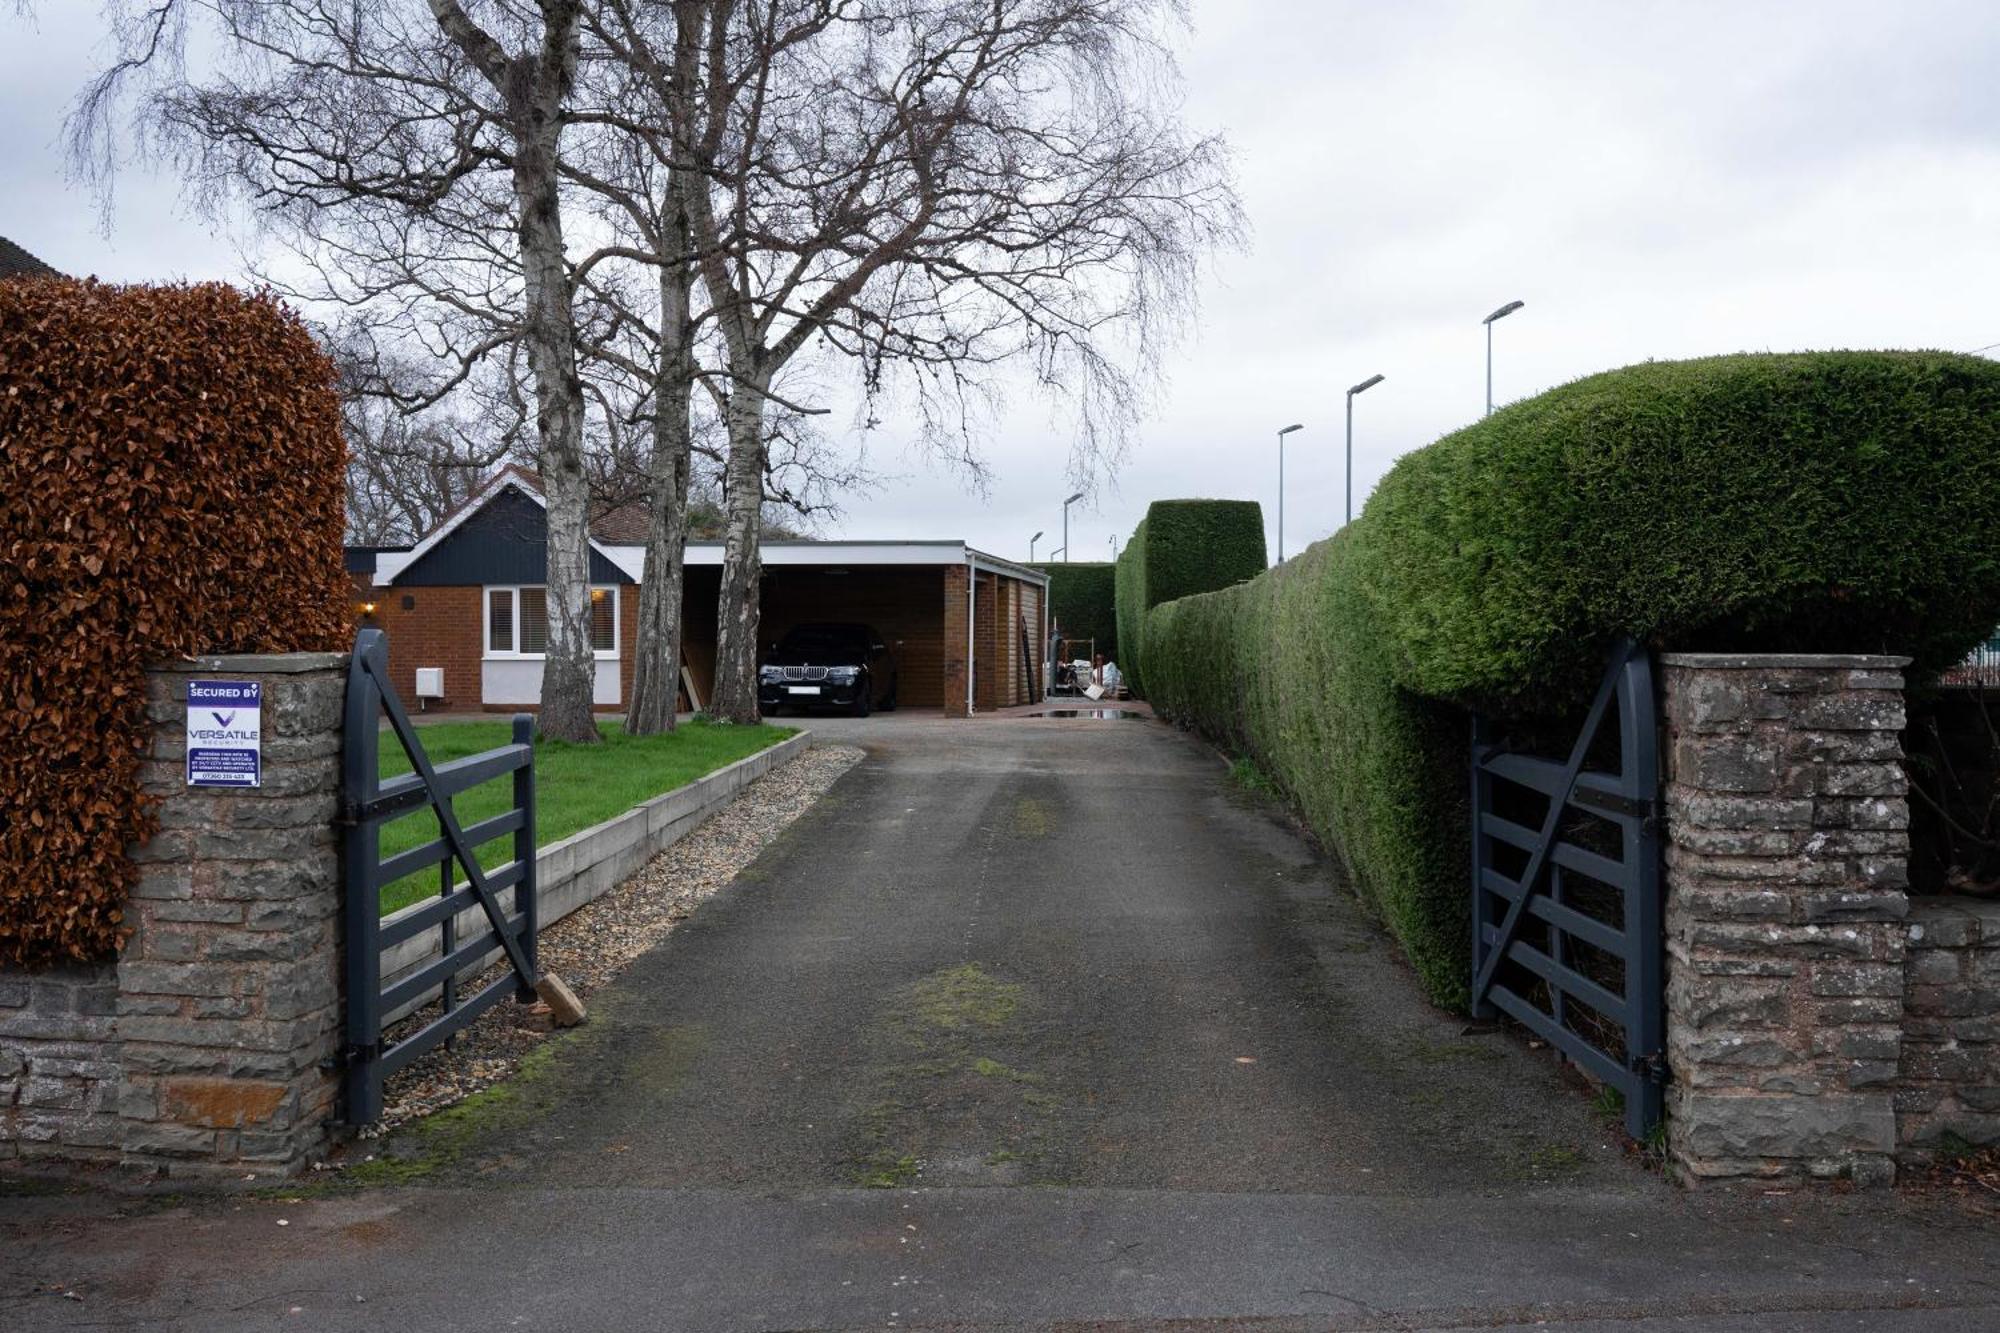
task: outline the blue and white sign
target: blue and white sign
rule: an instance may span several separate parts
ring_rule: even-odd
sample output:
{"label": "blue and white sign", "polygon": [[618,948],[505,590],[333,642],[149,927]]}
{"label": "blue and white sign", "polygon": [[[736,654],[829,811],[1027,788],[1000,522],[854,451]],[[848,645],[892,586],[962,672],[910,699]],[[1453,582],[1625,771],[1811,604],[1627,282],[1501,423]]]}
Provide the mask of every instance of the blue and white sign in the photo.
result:
{"label": "blue and white sign", "polygon": [[187,689],[186,781],[189,786],[256,788],[261,784],[261,681],[192,680]]}

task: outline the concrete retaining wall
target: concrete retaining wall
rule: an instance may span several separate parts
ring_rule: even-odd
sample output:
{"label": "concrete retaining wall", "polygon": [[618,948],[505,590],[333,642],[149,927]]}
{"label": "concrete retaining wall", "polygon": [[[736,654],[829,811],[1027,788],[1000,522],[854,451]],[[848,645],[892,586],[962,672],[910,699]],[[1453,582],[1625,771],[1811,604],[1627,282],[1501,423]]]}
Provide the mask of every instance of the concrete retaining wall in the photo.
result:
{"label": "concrete retaining wall", "polygon": [[[616,817],[539,849],[537,860],[539,923],[544,929],[618,885],[713,814],[751,782],[796,757],[812,743],[809,731],[799,734],[644,803]],[[434,929],[383,953],[382,974],[385,985],[441,956],[441,934]],[[465,941],[487,928],[483,911],[475,905],[458,915],[458,938]],[[385,1022],[403,1017],[437,995],[435,989],[385,1016]],[[421,900],[385,918],[385,925],[424,907]],[[497,948],[480,964],[481,968],[501,956]],[[511,891],[505,891],[502,902],[511,901]]]}

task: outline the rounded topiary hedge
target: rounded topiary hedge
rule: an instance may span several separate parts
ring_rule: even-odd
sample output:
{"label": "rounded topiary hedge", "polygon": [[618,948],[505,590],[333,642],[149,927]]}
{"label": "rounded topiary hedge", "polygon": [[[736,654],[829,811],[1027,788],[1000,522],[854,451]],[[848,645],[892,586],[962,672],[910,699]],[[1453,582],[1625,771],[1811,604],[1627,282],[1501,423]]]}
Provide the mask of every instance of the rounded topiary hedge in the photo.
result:
{"label": "rounded topiary hedge", "polygon": [[1054,562],[1032,565],[1049,576],[1049,609],[1053,620],[1067,639],[1092,639],[1095,652],[1112,661],[1119,661],[1114,564],[1106,562]]}
{"label": "rounded topiary hedge", "polygon": [[123,938],[123,902],[134,872],[126,850],[152,833],[154,813],[139,789],[139,765],[149,740],[144,668],[182,654],[342,648],[349,628],[342,558],[344,449],[332,366],[298,319],[273,298],[215,285],[145,288],[36,277],[0,282],[0,746],[0,964],[102,959]]}
{"label": "rounded topiary hedge", "polygon": [[1149,696],[1159,708],[1250,754],[1280,784],[1399,937],[1434,999],[1456,1006],[1466,997],[1465,706],[1550,717],[1568,713],[1594,688],[1608,643],[1627,633],[1662,649],[1902,652],[1925,674],[1955,662],[2000,620],[2000,363],[1947,353],[1741,355],[1638,366],[1587,378],[1509,408],[1399,461],[1351,527],[1245,586],[1158,606],[1145,627]]}
{"label": "rounded topiary hedge", "polygon": [[1145,694],[1145,614],[1163,602],[1240,583],[1259,574],[1267,565],[1261,507],[1254,501],[1189,499],[1153,502],[1118,558],[1115,579],[1118,639],[1126,681],[1135,694]]}

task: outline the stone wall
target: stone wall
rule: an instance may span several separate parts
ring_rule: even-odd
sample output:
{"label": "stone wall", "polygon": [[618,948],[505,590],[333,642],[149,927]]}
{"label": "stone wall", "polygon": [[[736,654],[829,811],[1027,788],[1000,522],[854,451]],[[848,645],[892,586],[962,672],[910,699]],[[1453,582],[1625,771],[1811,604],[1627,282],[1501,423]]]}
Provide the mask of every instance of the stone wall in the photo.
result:
{"label": "stone wall", "polygon": [[1848,1178],[1877,1184],[1893,1178],[1898,1136],[1894,1103],[1901,1054],[1907,901],[1908,812],[1898,733],[1903,726],[1902,671],[1908,659],[1880,657],[1676,654],[1662,657],[1667,764],[1666,930],[1668,954],[1669,1148],[1687,1177]]}
{"label": "stone wall", "polygon": [[118,998],[115,966],[63,967],[29,974],[0,969],[0,1160],[56,1156],[79,1161],[116,1160],[122,1140],[118,1111],[121,1068],[116,1060],[113,1034]]}
{"label": "stone wall", "polygon": [[1917,1163],[1962,1144],[2000,1144],[2000,901],[1966,899],[1914,899],[1911,910],[1903,1003],[1901,1063],[1895,1105],[1903,1161]]}
{"label": "stone wall", "polygon": [[[331,1063],[339,1040],[338,857],[336,830],[345,654],[294,654],[282,656],[206,658],[149,671],[147,703],[155,734],[141,774],[144,788],[161,799],[159,833],[132,854],[141,871],[126,911],[132,936],[114,964],[30,974],[0,972],[0,1157],[115,1163],[146,1173],[237,1178],[294,1172],[324,1148],[336,1085]],[[262,787],[242,790],[190,789],[184,783],[185,687],[196,676],[263,681]]]}

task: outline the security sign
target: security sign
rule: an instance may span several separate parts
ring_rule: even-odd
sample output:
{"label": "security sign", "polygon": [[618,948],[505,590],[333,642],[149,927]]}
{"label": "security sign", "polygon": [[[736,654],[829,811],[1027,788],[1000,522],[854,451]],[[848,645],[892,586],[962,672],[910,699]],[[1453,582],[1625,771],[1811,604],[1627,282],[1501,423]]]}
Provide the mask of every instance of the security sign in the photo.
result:
{"label": "security sign", "polygon": [[186,779],[188,786],[257,788],[261,780],[261,682],[192,680],[187,689]]}

